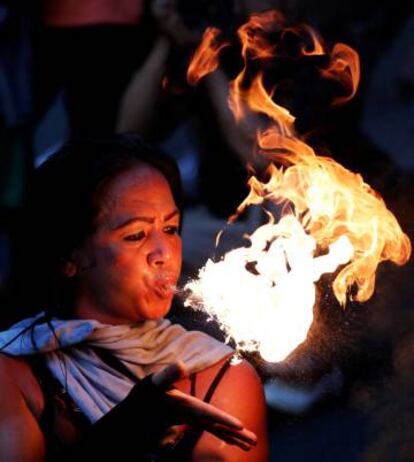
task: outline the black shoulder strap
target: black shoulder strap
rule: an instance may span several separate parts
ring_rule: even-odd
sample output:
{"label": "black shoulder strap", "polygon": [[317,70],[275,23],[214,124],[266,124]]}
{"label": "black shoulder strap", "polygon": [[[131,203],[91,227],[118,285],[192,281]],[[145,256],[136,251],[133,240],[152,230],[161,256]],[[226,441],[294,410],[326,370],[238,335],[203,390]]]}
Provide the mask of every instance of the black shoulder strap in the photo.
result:
{"label": "black shoulder strap", "polygon": [[[209,387],[204,397],[203,401],[209,403],[216,389],[223,377],[226,372],[230,366],[231,362],[231,356],[222,366],[219,371],[214,378]],[[197,377],[197,373],[194,373],[189,376],[190,382],[190,392],[191,396],[196,396]]]}
{"label": "black shoulder strap", "polygon": [[209,389],[208,389],[204,398],[204,402],[208,403],[210,402],[217,387],[224,376],[227,370],[229,369],[231,362],[232,357],[231,357],[226,360],[226,361],[222,366],[217,374],[211,383]]}
{"label": "black shoulder strap", "polygon": [[190,391],[191,396],[195,397],[196,395],[196,387],[197,377],[197,373],[194,373],[190,375],[190,382],[191,386]]}

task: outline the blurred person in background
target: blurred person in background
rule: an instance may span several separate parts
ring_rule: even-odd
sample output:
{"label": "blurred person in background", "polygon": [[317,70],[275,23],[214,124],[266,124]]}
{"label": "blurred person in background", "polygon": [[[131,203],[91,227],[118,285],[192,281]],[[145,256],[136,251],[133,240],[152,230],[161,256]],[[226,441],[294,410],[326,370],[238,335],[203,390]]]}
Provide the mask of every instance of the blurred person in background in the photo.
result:
{"label": "blurred person in background", "polygon": [[255,132],[259,121],[254,118],[241,124],[235,123],[233,116],[227,105],[229,74],[239,67],[239,59],[235,56],[227,57],[228,68],[221,68],[205,78],[199,88],[193,90],[185,80],[187,66],[207,26],[214,26],[224,30],[229,36],[247,19],[249,13],[270,8],[271,2],[258,1],[202,2],[196,6],[190,1],[155,0],[151,6],[151,13],[158,27],[158,36],[143,66],[137,70],[122,98],[117,126],[119,132],[133,131],[144,134],[153,142],[162,144],[167,151],[169,145],[174,143],[174,138],[179,138],[181,131],[185,132],[183,151],[188,148],[193,159],[193,171],[189,174],[197,177],[192,194],[195,199],[207,205],[209,211],[216,217],[226,218],[231,215],[246,194],[246,164],[253,161],[252,149]]}
{"label": "blurred person in background", "polygon": [[21,215],[26,196],[27,182],[32,172],[32,130],[33,126],[32,99],[32,37],[36,7],[35,3],[19,1],[0,1],[0,8],[0,304],[4,303],[7,296],[7,289],[13,282],[11,278],[14,262],[19,251],[16,239],[17,230],[21,227]]}
{"label": "blurred person in background", "polygon": [[[145,18],[144,2],[139,0],[43,0],[39,5],[38,23],[34,36],[35,63],[34,86],[34,105],[36,120],[40,119],[50,106],[58,92],[62,91],[69,124],[69,135],[77,136],[114,133],[116,115],[120,97],[135,68],[140,66],[151,44],[151,28]],[[134,50],[133,55],[129,52],[132,46]]]}

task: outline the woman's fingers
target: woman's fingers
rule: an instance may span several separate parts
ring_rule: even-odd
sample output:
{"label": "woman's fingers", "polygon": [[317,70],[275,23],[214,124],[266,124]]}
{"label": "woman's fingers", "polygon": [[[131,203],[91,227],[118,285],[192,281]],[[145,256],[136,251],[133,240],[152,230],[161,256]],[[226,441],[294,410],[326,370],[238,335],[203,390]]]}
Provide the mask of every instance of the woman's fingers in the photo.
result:
{"label": "woman's fingers", "polygon": [[206,431],[211,433],[218,438],[226,443],[230,445],[239,447],[240,448],[245,451],[248,451],[254,446],[232,436],[227,434],[220,431],[212,431],[214,430],[208,428]]}
{"label": "woman's fingers", "polygon": [[239,430],[243,428],[241,421],[235,417],[220,409],[195,397],[186,394],[176,389],[173,389],[166,392],[166,396],[171,398],[170,402],[172,407],[176,409],[177,413],[181,413],[181,416],[187,421],[198,423],[202,422],[212,424],[221,424]]}
{"label": "woman's fingers", "polygon": [[252,432],[244,428],[240,430],[235,430],[218,424],[214,424],[206,427],[206,430],[224,440],[228,441],[232,444],[249,448],[249,449],[257,444],[257,436]]}
{"label": "woman's fingers", "polygon": [[234,417],[222,410],[197,398],[182,392],[177,389],[171,387],[176,381],[188,375],[186,367],[182,361],[179,361],[170,365],[161,371],[152,376],[152,382],[161,389],[166,390],[165,396],[169,398],[169,403],[179,418],[185,421],[190,421],[197,422],[200,420],[213,424],[215,423],[225,425],[237,429],[242,429],[243,426],[239,419]]}
{"label": "woman's fingers", "polygon": [[235,445],[246,451],[250,450],[253,446],[257,444],[257,438],[254,433],[243,427],[240,420],[212,405],[174,389],[165,393],[172,398],[174,405],[178,407],[184,421],[195,425],[204,429],[229,444]]}
{"label": "woman's fingers", "polygon": [[257,444],[257,438],[255,434],[245,428],[240,420],[224,411],[193,396],[184,393],[175,388],[171,388],[174,383],[179,379],[187,375],[187,371],[183,362],[177,362],[167,367],[163,370],[153,375],[152,380],[155,385],[160,388],[165,390],[165,396],[167,400],[171,414],[174,415],[177,422],[191,423],[204,429],[229,444],[237,446],[246,451],[250,450],[253,446]]}

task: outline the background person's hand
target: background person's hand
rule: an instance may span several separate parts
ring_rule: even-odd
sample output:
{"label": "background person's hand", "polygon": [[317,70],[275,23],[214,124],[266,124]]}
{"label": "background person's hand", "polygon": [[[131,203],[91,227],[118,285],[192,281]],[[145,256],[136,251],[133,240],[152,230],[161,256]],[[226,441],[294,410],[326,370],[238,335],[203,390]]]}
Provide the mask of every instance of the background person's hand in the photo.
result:
{"label": "background person's hand", "polygon": [[186,368],[182,362],[177,362],[169,366],[162,371],[153,375],[152,380],[157,387],[164,390],[169,413],[174,424],[182,424],[180,423],[192,424],[202,428],[229,444],[237,445],[244,450],[248,450],[257,443],[257,438],[254,433],[244,428],[242,422],[238,419],[210,404],[206,403],[199,399],[182,392],[172,386],[174,383],[187,375]]}
{"label": "background person's hand", "polygon": [[158,25],[161,32],[175,45],[180,46],[197,45],[201,38],[200,34],[188,28],[182,19],[176,8],[176,4],[175,0],[154,0],[151,4],[151,12]]}

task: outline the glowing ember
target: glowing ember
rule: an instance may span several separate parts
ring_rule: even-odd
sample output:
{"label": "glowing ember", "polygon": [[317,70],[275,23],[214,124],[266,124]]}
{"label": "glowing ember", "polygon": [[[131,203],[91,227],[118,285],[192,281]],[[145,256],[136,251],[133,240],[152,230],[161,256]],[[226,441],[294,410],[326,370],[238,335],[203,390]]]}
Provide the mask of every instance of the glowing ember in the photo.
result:
{"label": "glowing ember", "polygon": [[[389,260],[400,265],[408,260],[411,250],[411,243],[379,195],[366,184],[360,175],[351,172],[329,158],[316,155],[312,148],[296,135],[294,127],[295,117],[272,100],[273,94],[265,88],[261,71],[252,79],[246,79],[249,59],[262,60],[277,57],[280,51],[277,44],[268,42],[266,33],[284,25],[284,18],[277,11],[255,15],[239,29],[244,65],[242,72],[230,84],[229,105],[237,121],[254,112],[266,115],[271,122],[266,129],[258,130],[256,154],[271,161],[267,170],[268,181],[262,183],[254,175],[249,179],[250,193],[229,221],[234,221],[240,213],[253,204],[273,203],[279,205],[283,216],[277,224],[271,222],[257,229],[250,237],[251,246],[232,250],[219,262],[209,261],[200,271],[198,279],[187,284],[190,294],[185,304],[200,307],[217,320],[227,334],[236,341],[238,348],[250,351],[258,350],[264,359],[271,361],[283,360],[298,344],[304,341],[311,323],[315,298],[315,284],[323,273],[336,273],[333,283],[333,291],[338,301],[345,306],[348,296],[362,303],[371,297],[375,286],[375,273],[380,261]],[[321,72],[322,77],[338,80],[349,94],[336,99],[334,104],[342,104],[355,94],[359,80],[359,60],[355,51],[343,44],[337,44],[331,52],[328,67]],[[192,64],[192,75],[203,76],[217,67],[220,45],[206,34]],[[300,34],[307,33],[309,46],[300,48],[303,56],[327,53],[314,32],[306,26],[285,29]],[[213,62],[214,66],[205,67],[197,73],[197,62]]]}

